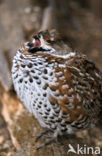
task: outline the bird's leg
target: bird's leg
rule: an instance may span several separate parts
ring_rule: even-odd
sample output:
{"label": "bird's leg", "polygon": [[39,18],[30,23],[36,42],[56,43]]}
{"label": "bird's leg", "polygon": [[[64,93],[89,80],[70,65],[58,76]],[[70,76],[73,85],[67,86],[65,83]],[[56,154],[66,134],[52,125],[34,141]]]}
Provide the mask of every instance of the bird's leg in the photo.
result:
{"label": "bird's leg", "polygon": [[37,142],[42,136],[46,136],[47,137],[46,133],[47,135],[48,132],[52,132],[51,131],[50,129],[46,129],[46,130],[42,132],[36,137],[35,142]]}
{"label": "bird's leg", "polygon": [[37,147],[37,151],[38,150],[46,146],[51,144],[52,142],[56,142],[56,137],[54,136],[52,136],[49,140],[44,143],[43,143],[39,146]]}
{"label": "bird's leg", "polygon": [[[55,138],[57,139],[55,140],[56,144],[60,145],[64,145],[63,144],[62,142],[58,140],[59,136]],[[44,134],[44,137],[48,139],[50,139],[54,136],[49,136]]]}
{"label": "bird's leg", "polygon": [[64,145],[58,141],[58,136],[60,135],[56,132],[55,134],[53,131],[49,130],[54,133],[53,134],[52,136],[47,136],[44,134],[45,137],[49,139],[49,140],[41,144],[41,145],[37,147],[37,150],[41,149],[41,148],[50,144],[53,142],[54,142],[60,145]]}

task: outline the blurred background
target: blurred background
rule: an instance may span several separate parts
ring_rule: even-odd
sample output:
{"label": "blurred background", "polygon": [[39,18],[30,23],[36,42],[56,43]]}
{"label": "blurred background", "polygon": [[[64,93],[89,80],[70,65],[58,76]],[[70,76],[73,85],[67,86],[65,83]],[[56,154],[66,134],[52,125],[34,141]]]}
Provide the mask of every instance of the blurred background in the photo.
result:
{"label": "blurred background", "polygon": [[58,32],[59,32],[63,39],[73,50],[85,53],[96,62],[100,70],[102,66],[101,61],[102,53],[101,55],[102,43],[101,45],[102,37],[102,0],[62,0],[21,0],[0,0],[0,52],[5,54],[6,60],[9,61],[9,68],[11,68],[12,61],[11,63],[11,61],[16,51],[24,41],[26,41],[30,39],[31,35],[38,31],[43,29],[47,29],[56,28]]}
{"label": "blurred background", "polygon": [[[40,30],[49,29],[57,29],[61,36],[64,42],[68,44],[72,49],[74,51],[78,51],[82,53],[87,54],[90,59],[94,61],[100,70],[102,71],[102,0],[0,0],[0,78],[1,82],[5,87],[8,91],[12,84],[11,76],[11,72],[12,60],[17,50],[20,46],[24,42],[30,39],[32,35]],[[3,112],[2,114],[3,102],[2,98],[0,95],[0,113],[0,156],[6,155],[10,155],[14,149],[11,139],[12,138],[9,133],[7,121],[7,118]],[[102,137],[101,130],[102,126],[97,127],[94,130],[93,128],[92,135],[85,131],[83,135],[84,138],[87,138],[88,143],[102,147]],[[0,94],[2,95],[5,90],[1,84],[0,90]],[[91,141],[89,140],[91,136]]]}

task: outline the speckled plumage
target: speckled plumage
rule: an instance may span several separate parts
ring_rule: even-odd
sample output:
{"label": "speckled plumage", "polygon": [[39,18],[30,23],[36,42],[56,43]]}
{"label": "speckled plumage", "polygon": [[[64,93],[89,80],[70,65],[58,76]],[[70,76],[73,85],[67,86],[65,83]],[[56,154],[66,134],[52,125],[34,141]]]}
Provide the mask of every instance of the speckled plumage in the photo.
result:
{"label": "speckled plumage", "polygon": [[17,52],[15,58],[14,56],[12,71],[12,76],[15,89],[20,99],[27,109],[34,114],[34,115],[38,120],[41,126],[52,130],[55,136],[60,135],[73,133],[76,130],[83,129],[88,127],[98,119],[101,111],[102,111],[102,73],[98,70],[93,62],[89,61],[85,55],[74,52],[71,52],[67,54],[63,55],[56,54],[59,48],[54,48],[55,40],[51,38],[50,32],[41,32],[35,36],[33,41],[25,43]]}

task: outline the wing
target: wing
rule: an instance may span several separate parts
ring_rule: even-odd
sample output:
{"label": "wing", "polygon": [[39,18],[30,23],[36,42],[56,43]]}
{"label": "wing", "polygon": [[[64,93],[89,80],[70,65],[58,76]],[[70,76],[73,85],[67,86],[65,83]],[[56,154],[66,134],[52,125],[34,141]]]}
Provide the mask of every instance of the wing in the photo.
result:
{"label": "wing", "polygon": [[82,55],[78,55],[77,57],[73,59],[69,66],[69,71],[71,72],[73,84],[75,88],[76,93],[78,93],[82,98],[83,102],[83,106],[93,118],[94,117],[100,112],[100,108],[102,107],[102,75],[101,73],[92,61],[89,61],[86,57]]}
{"label": "wing", "polygon": [[[77,56],[70,58],[72,59],[65,59],[62,61],[58,62],[57,66],[55,68],[55,76],[57,80],[56,85],[48,84],[52,92],[53,90],[54,96],[49,97],[50,102],[55,110],[55,113],[59,113],[59,109],[58,108],[61,108],[62,113],[65,118],[65,122],[69,124],[69,123],[74,127],[80,128],[85,127],[89,124],[89,122],[93,119],[99,114],[101,105],[102,82],[102,77],[100,72],[99,71],[92,62],[87,60],[85,56],[81,55],[75,55]],[[59,117],[59,123],[61,119]],[[57,103],[57,107],[56,106]]]}

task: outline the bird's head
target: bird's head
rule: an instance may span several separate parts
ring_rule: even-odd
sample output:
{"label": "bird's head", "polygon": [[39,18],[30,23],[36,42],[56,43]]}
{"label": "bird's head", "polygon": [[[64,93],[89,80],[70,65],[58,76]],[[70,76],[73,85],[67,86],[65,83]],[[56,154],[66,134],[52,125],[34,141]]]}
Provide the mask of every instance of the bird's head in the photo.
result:
{"label": "bird's head", "polygon": [[34,53],[37,52],[42,52],[51,53],[55,51],[54,47],[53,49],[53,44],[55,41],[55,32],[54,31],[52,32],[53,31],[49,32],[48,30],[46,31],[42,31],[32,37],[34,39],[30,42],[28,42],[27,41],[26,46],[28,50],[28,52]]}

